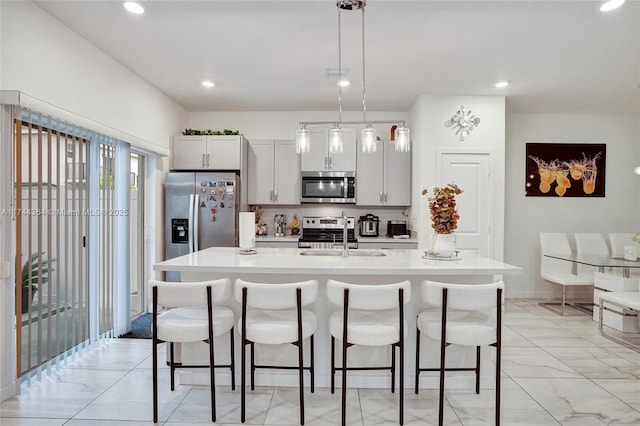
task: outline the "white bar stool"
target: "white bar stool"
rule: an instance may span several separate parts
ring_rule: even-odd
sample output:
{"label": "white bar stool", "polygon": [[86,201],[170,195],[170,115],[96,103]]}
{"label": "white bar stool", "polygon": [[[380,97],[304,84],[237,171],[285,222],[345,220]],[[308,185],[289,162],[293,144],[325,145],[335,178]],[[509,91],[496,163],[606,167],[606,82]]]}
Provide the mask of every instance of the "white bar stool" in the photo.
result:
{"label": "white bar stool", "polygon": [[[303,374],[304,370],[309,370],[311,379],[311,392],[314,392],[314,346],[313,335],[317,328],[317,319],[314,313],[302,307],[312,304],[317,300],[318,286],[318,280],[311,280],[302,282],[279,284],[256,283],[237,279],[235,283],[235,297],[237,302],[241,303],[242,313],[238,325],[241,331],[242,346],[241,393],[241,422],[245,423],[245,384],[246,344],[251,345],[251,364],[250,368],[251,390],[254,390],[254,372],[256,368],[283,369],[297,369],[299,373],[300,413],[300,424],[304,426],[304,385]],[[298,366],[287,366],[255,365],[254,348],[255,343],[271,345],[277,345],[289,343],[298,347]],[[303,367],[303,340],[310,337],[310,367]]]}
{"label": "white bar stool", "polygon": [[[209,368],[210,374],[212,422],[216,422],[215,391],[215,368],[231,368],[232,389],[235,389],[234,338],[233,330],[235,319],[233,312],[230,308],[216,305],[231,298],[232,291],[231,282],[229,278],[202,282],[168,282],[149,280],[152,290],[153,310],[152,333],[153,383],[153,421],[157,424],[158,416],[157,343],[169,342],[170,358],[171,391],[175,390],[175,368]],[[209,347],[209,365],[189,365],[174,362],[174,343],[198,342],[205,341]],[[216,365],[214,361],[214,338],[228,332],[230,336],[230,363],[225,365]],[[169,309],[159,314],[158,306]]]}
{"label": "white bar stool", "polygon": [[[404,357],[404,342],[407,332],[407,326],[404,316],[404,305],[410,302],[411,286],[409,281],[391,284],[371,285],[345,283],[329,279],[327,283],[327,296],[329,301],[344,308],[335,312],[329,318],[329,328],[331,336],[331,394],[335,391],[334,380],[336,371],[342,371],[342,426],[346,424],[347,370],[391,370],[391,391],[395,392],[395,347],[399,348],[400,355],[399,370],[400,383],[399,390],[399,424],[403,425]],[[378,346],[391,345],[391,366],[379,367],[347,367],[347,348],[353,345]],[[342,340],[342,367],[335,367],[335,338]]]}
{"label": "white bar stool", "polygon": [[[415,386],[415,394],[419,393],[419,374],[423,371],[440,371],[439,412],[439,425],[443,425],[444,409],[444,384],[446,371],[475,371],[476,377],[475,393],[480,394],[480,346],[496,346],[496,393],[495,422],[496,426],[500,424],[501,337],[503,296],[504,281],[487,284],[451,284],[425,280],[421,284],[422,300],[430,305],[440,308],[440,312],[432,310],[427,310],[420,313],[417,319]],[[452,344],[476,347],[476,366],[468,368],[445,368],[446,348]],[[420,368],[420,337],[421,333],[441,342],[439,368]]]}

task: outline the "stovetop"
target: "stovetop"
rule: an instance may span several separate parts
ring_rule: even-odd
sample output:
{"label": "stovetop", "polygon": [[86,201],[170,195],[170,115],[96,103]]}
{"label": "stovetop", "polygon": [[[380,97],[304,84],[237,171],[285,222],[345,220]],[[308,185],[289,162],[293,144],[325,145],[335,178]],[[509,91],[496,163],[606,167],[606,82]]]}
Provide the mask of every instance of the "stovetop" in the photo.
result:
{"label": "stovetop", "polygon": [[[304,217],[302,223],[302,233],[298,243],[298,247],[303,248],[329,248],[335,244],[339,245],[343,245],[344,229],[344,219],[341,217]],[[357,248],[357,241],[355,233],[355,219],[351,217],[347,219],[347,240],[349,248]]]}

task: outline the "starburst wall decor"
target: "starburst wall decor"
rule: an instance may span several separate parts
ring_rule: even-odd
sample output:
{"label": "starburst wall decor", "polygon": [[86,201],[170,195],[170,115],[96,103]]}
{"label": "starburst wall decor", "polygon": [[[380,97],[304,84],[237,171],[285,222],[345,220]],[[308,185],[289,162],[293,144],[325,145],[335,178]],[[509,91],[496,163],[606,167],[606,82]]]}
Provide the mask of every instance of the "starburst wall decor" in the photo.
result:
{"label": "starburst wall decor", "polygon": [[478,126],[480,122],[480,118],[474,115],[472,115],[471,110],[467,111],[466,109],[466,105],[462,105],[458,111],[448,120],[445,123],[445,127],[450,127],[456,131],[456,135],[460,134],[460,141],[464,141],[465,139],[474,128]]}

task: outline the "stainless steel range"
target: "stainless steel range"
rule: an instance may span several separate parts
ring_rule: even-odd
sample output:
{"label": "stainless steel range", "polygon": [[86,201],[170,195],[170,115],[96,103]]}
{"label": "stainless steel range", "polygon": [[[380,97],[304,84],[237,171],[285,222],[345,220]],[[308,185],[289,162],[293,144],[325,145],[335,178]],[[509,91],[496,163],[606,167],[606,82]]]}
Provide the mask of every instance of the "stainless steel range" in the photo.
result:
{"label": "stainless steel range", "polygon": [[[298,243],[298,248],[330,248],[343,245],[344,225],[344,217],[303,217],[302,222],[302,233]],[[347,238],[348,248],[355,249],[358,247],[358,242],[355,236],[355,217],[347,217]]]}

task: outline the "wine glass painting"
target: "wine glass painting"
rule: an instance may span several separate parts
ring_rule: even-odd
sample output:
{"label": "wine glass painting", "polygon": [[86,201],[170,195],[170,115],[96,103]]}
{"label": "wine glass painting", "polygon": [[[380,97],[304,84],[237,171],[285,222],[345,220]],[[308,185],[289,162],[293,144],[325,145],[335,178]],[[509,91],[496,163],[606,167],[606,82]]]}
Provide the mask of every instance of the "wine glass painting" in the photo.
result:
{"label": "wine glass painting", "polygon": [[526,143],[526,175],[525,196],[571,197],[605,197],[605,186],[606,144],[576,144],[554,143]]}

